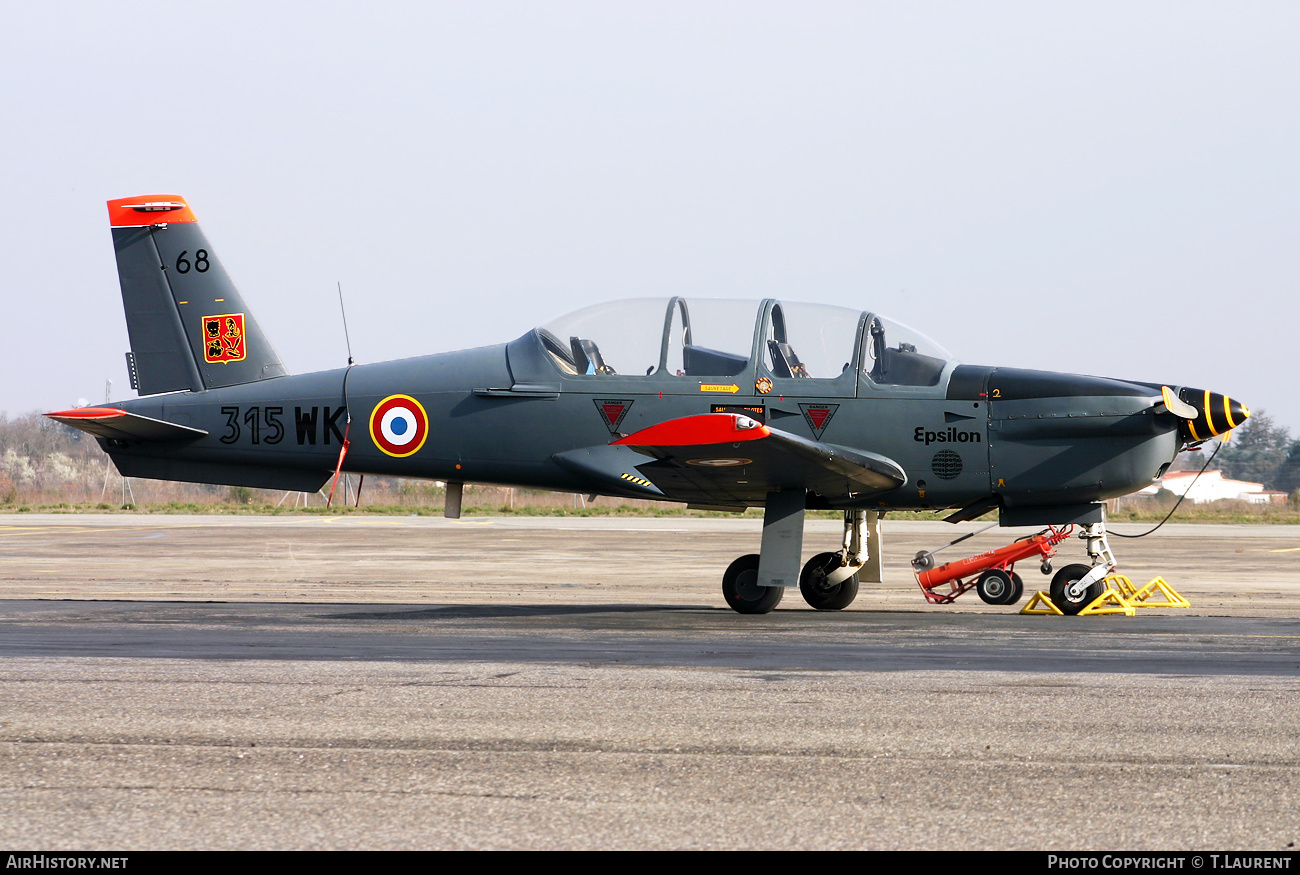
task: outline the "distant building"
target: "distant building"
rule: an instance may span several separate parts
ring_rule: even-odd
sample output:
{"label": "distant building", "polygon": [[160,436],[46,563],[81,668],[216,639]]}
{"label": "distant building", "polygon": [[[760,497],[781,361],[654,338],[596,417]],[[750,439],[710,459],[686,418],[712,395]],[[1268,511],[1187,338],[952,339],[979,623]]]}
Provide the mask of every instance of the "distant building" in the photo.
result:
{"label": "distant building", "polygon": [[1195,471],[1168,472],[1162,479],[1140,491],[1139,495],[1155,495],[1162,487],[1197,504],[1223,500],[1238,500],[1255,504],[1282,503],[1287,501],[1287,493],[1274,490],[1265,490],[1262,483],[1226,479],[1220,470],[1208,470],[1198,477]]}

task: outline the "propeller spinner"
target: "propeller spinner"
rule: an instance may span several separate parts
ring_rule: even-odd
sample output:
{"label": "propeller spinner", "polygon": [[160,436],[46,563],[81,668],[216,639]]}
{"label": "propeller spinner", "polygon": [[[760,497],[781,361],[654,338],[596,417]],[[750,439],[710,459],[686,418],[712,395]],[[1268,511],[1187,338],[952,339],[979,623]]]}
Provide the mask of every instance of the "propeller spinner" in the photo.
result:
{"label": "propeller spinner", "polygon": [[[1180,435],[1188,442],[1200,442],[1216,436],[1224,435],[1245,422],[1250,417],[1250,411],[1246,406],[1227,396],[1200,389],[1182,388],[1178,392],[1177,399],[1185,409],[1177,409],[1166,403],[1170,410],[1184,419],[1180,424]],[[1188,411],[1194,412],[1194,416],[1185,415]]]}

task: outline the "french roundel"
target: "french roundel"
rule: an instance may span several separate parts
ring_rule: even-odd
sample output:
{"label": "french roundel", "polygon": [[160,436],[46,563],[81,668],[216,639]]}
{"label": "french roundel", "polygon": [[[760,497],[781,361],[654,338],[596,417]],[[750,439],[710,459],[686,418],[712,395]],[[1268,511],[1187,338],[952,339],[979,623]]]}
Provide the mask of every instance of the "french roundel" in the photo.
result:
{"label": "french roundel", "polygon": [[428,435],[428,420],[426,412],[419,402],[407,395],[391,395],[380,402],[372,412],[369,425],[370,434],[376,446],[387,455],[401,458],[412,455],[422,447]]}

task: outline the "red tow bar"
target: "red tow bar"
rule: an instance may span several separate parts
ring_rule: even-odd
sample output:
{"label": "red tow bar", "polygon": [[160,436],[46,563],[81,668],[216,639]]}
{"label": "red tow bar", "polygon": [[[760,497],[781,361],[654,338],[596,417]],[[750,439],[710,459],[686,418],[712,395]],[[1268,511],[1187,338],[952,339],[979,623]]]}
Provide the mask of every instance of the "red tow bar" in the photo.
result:
{"label": "red tow bar", "polygon": [[1015,563],[1035,556],[1044,561],[1056,554],[1056,546],[1070,536],[1074,526],[1069,525],[1062,528],[1050,527],[1034,535],[1020,539],[1006,546],[974,556],[924,570],[917,565],[933,554],[920,554],[913,564],[917,580],[926,599],[933,604],[950,604],[960,595],[975,587],[984,573],[993,570],[1012,573]]}

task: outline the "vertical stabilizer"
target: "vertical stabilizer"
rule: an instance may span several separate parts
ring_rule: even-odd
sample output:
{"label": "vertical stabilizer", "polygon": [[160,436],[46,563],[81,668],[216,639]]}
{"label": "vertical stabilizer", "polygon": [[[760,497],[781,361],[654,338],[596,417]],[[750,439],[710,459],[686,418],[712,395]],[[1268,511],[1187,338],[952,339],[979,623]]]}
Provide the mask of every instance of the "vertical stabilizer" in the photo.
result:
{"label": "vertical stabilizer", "polygon": [[282,376],[287,372],[215,254],[184,199],[174,195],[150,195],[108,201],[108,208],[131,347],[140,394],[222,387]]}

